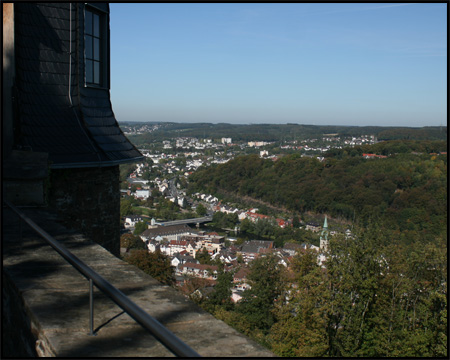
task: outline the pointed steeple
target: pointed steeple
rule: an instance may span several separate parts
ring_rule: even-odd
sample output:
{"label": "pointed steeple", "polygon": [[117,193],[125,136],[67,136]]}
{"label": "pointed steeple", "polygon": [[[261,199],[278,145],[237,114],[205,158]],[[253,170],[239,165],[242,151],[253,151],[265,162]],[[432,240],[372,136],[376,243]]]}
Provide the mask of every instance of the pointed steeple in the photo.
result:
{"label": "pointed steeple", "polygon": [[320,240],[320,248],[322,251],[326,251],[328,247],[328,228],[327,221],[327,217],[325,214],[325,221],[324,219],[323,229],[321,233]]}
{"label": "pointed steeple", "polygon": [[324,236],[324,239],[322,240],[327,240],[328,236],[328,228],[327,221],[327,217],[325,214],[325,221],[324,219],[323,229],[321,233],[321,240]]}

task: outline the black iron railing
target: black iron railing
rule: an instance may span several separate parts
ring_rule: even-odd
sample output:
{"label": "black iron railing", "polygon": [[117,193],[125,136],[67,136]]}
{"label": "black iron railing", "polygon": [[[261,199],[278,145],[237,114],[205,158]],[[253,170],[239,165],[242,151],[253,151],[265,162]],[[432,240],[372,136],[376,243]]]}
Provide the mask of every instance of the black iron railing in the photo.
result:
{"label": "black iron railing", "polygon": [[[84,276],[89,280],[90,296],[90,335],[95,335],[94,331],[93,316],[93,284],[111,299],[137,322],[147,330],[175,355],[185,357],[200,357],[200,355],[191,348],[158,321],[147,313],[124,294],[68,250],[66,247],[61,244],[41,228],[16,207],[4,199],[4,203],[12,209],[20,217],[20,222],[24,221],[44,239],[55,250],[68,262]],[[20,223],[20,236],[22,236],[22,226]]]}

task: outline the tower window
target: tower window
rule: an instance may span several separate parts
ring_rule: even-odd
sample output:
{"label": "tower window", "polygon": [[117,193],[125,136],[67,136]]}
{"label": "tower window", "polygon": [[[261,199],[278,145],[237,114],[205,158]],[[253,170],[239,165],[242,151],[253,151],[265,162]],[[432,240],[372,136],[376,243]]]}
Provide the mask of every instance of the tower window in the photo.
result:
{"label": "tower window", "polygon": [[86,8],[85,13],[85,81],[86,85],[102,86],[106,86],[106,45],[105,22],[105,14],[91,10]]}

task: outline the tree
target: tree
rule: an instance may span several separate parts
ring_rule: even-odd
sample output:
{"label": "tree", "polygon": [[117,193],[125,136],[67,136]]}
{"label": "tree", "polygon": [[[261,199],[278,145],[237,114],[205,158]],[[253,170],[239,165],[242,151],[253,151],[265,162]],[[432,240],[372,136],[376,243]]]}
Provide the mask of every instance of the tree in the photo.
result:
{"label": "tree", "polygon": [[213,222],[215,227],[225,228],[229,228],[233,229],[239,221],[238,216],[236,213],[228,214],[220,212],[215,212],[213,216]]}
{"label": "tree", "polygon": [[275,221],[271,219],[259,219],[255,222],[254,227],[254,234],[259,237],[270,237],[274,232],[275,226],[276,228]]}
{"label": "tree", "polygon": [[153,277],[158,280],[164,284],[171,285],[175,285],[174,269],[171,265],[170,258],[166,255],[158,251],[156,252],[150,253],[146,250],[132,250],[130,254],[124,258],[130,264],[134,265],[149,275]]}
{"label": "tree", "polygon": [[158,198],[160,194],[159,189],[157,188],[153,188],[151,192],[151,197],[154,198]]}
{"label": "tree", "polygon": [[132,210],[131,201],[127,199],[121,199],[120,202],[120,216],[123,217],[128,216],[126,215],[132,214]]}
{"label": "tree", "polygon": [[298,216],[297,215],[293,217],[292,224],[295,229],[299,228],[300,226],[300,221]]}
{"label": "tree", "polygon": [[150,180],[151,176],[151,174],[149,170],[145,170],[143,173],[142,178],[145,180]]}
{"label": "tree", "polygon": [[207,214],[207,210],[206,207],[202,204],[198,204],[197,207],[196,211],[199,216],[205,216]]}
{"label": "tree", "polygon": [[125,164],[119,165],[120,175],[120,179],[121,181],[125,181],[129,176],[136,168],[136,163],[133,163],[129,164]]}
{"label": "tree", "polygon": [[248,219],[243,219],[240,224],[240,229],[242,232],[253,233],[254,231],[254,224]]}
{"label": "tree", "polygon": [[236,307],[236,311],[240,313],[246,317],[253,328],[260,329],[266,333],[273,324],[275,320],[272,310],[273,310],[275,300],[281,295],[284,284],[282,276],[282,265],[278,265],[278,256],[270,255],[260,257],[252,261],[250,265],[250,271],[248,278],[251,288],[244,291],[242,298]]}
{"label": "tree", "polygon": [[120,246],[121,248],[125,248],[127,252],[131,249],[146,249],[146,246],[139,236],[136,236],[132,234],[122,234],[120,238]]}
{"label": "tree", "polygon": [[200,262],[200,264],[204,264],[211,265],[211,258],[206,248],[201,249],[203,250],[197,252],[194,258]]}
{"label": "tree", "polygon": [[131,187],[131,192],[136,192],[136,190],[137,190],[139,186],[135,184],[132,184]]}
{"label": "tree", "polygon": [[329,321],[328,326],[330,339],[329,356],[365,356],[363,347],[368,335],[374,327],[373,318],[378,298],[377,292],[378,285],[382,276],[382,251],[384,244],[384,234],[372,223],[369,228],[355,232],[355,236],[350,238],[336,237],[330,240],[330,251],[326,263],[328,278],[328,285],[331,291],[327,312]]}
{"label": "tree", "polygon": [[211,312],[217,307],[221,307],[227,310],[231,310],[235,307],[231,299],[232,292],[231,289],[233,282],[233,274],[230,272],[226,272],[221,269],[218,274],[215,287],[213,292],[208,296],[208,300],[206,301],[205,308]]}
{"label": "tree", "polygon": [[141,221],[137,223],[136,222],[135,228],[133,234],[135,235],[139,235],[143,233],[148,227],[148,225],[146,221]]}
{"label": "tree", "polygon": [[323,357],[328,352],[328,340],[326,328],[327,322],[327,316],[324,307],[329,297],[325,281],[325,275],[323,270],[317,263],[317,252],[311,248],[296,254],[291,262],[291,272],[287,274],[290,279],[286,280],[295,285],[288,288],[285,294],[287,301],[282,301],[277,304],[275,311],[277,321],[271,329],[270,336],[273,351],[280,356],[301,357]]}

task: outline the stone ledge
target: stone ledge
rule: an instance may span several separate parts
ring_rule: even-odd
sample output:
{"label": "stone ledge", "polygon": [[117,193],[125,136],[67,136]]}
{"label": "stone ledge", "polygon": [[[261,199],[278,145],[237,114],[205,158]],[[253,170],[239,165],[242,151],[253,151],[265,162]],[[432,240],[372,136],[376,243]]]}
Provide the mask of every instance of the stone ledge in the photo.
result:
{"label": "stone ledge", "polygon": [[[97,330],[97,336],[89,336],[89,282],[28,227],[24,226],[22,244],[18,239],[18,218],[8,209],[3,208],[3,268],[5,274],[15,286],[24,303],[25,311],[30,320],[36,341],[35,347],[39,356],[75,357],[151,357],[174,356],[168,350],[98,289],[94,290],[94,326]],[[206,312],[174,289],[159,282],[135,267],[117,258],[99,245],[88,240],[78,233],[65,228],[57,222],[55,216],[42,209],[26,209],[25,213],[78,257],[164,325],[201,355],[205,357],[269,357],[274,356],[271,352]]]}

